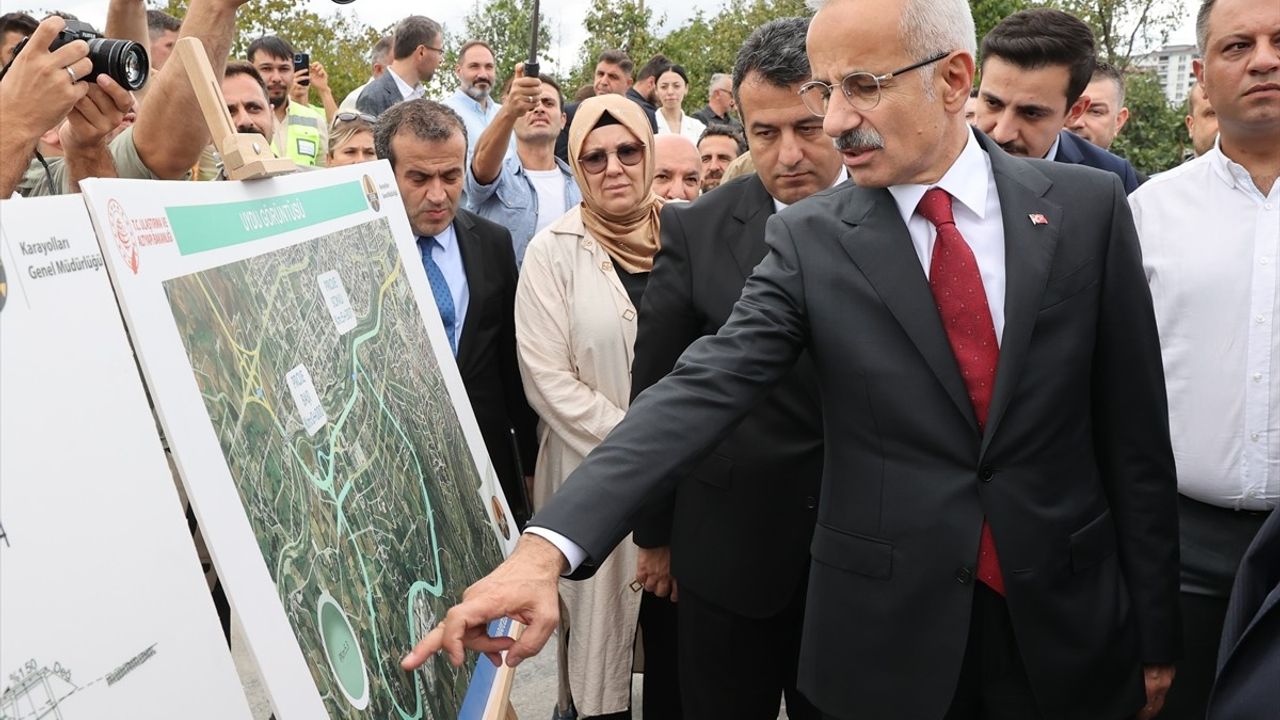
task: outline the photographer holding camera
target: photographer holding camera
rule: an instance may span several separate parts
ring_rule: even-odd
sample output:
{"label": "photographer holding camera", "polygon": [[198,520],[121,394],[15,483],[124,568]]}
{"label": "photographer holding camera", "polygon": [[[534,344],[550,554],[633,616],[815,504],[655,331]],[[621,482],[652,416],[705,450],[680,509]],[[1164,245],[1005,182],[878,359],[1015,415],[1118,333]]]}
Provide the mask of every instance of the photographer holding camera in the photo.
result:
{"label": "photographer holding camera", "polygon": [[52,16],[41,23],[27,42],[27,51],[13,61],[0,80],[0,110],[7,116],[0,132],[0,198],[10,197],[26,170],[41,136],[61,123],[75,105],[88,95],[90,85],[75,81],[92,71],[88,44],[80,41],[69,43],[51,52],[48,47],[65,27],[66,22],[60,17]]}
{"label": "photographer holding camera", "polygon": [[[45,95],[74,84],[73,104],[84,99],[93,103],[83,107],[79,117],[71,118],[63,105],[60,115],[68,118],[59,133],[66,159],[50,159],[48,172],[36,161],[37,173],[27,173],[39,181],[24,183],[24,194],[35,195],[75,192],[79,178],[111,175],[139,179],[185,179],[211,137],[188,76],[177,68],[153,76],[144,102],[138,107],[137,122],[112,137],[132,103],[118,83],[111,89],[109,80],[96,79],[96,89],[80,82],[71,83],[68,72],[58,69],[65,77],[60,83],[47,73],[28,85],[26,93],[5,91],[0,110],[40,107],[40,112],[55,126],[59,119]],[[200,39],[216,77],[221,75],[227,61],[234,32],[236,11],[249,0],[191,0],[180,36]],[[10,164],[28,165],[34,144],[14,145],[15,153],[8,153],[10,127],[6,122],[4,163],[7,180]],[[33,35],[28,48],[20,51],[10,72],[16,73],[26,54],[45,48],[63,27],[42,37],[43,46]],[[143,49],[140,64],[118,55],[117,68],[136,80],[136,70],[145,73],[146,55]],[[84,64],[73,67],[77,81],[93,72],[83,42],[75,41],[64,47],[80,46]],[[111,0],[113,5],[140,5],[139,0]]]}

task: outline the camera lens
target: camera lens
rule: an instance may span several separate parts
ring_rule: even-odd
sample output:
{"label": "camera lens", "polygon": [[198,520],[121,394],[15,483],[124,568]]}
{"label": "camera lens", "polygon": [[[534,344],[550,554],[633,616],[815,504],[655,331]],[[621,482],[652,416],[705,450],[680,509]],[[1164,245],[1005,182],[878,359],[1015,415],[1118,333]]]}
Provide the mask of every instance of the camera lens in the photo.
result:
{"label": "camera lens", "polygon": [[90,51],[89,56],[93,64],[93,71],[84,79],[91,82],[100,74],[105,74],[127,89],[135,91],[143,87],[149,74],[149,62],[145,48],[139,44],[128,40],[106,39],[89,40]]}

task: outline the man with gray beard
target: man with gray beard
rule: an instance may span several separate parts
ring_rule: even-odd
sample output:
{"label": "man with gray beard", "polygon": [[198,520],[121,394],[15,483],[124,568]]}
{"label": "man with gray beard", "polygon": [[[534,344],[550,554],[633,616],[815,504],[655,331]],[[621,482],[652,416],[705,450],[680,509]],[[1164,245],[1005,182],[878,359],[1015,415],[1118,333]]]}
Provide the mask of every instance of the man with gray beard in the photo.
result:
{"label": "man with gray beard", "polygon": [[497,115],[502,106],[490,98],[496,75],[496,61],[492,50],[484,41],[474,40],[464,44],[459,53],[455,73],[459,81],[458,90],[441,102],[455,111],[464,120],[468,139],[468,158],[473,154],[477,140]]}

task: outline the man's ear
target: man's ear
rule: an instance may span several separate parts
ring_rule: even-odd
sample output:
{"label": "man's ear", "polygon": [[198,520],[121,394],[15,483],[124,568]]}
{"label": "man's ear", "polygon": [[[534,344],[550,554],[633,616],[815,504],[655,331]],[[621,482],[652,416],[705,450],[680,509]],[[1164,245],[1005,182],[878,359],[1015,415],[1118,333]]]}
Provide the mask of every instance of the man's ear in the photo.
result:
{"label": "man's ear", "polygon": [[1122,130],[1130,116],[1129,111],[1127,107],[1123,107],[1117,114],[1116,127],[1116,132],[1118,133]]}
{"label": "man's ear", "polygon": [[1091,103],[1091,98],[1087,95],[1081,95],[1073,105],[1068,108],[1067,116],[1065,121],[1064,126],[1069,127],[1075,122],[1079,120],[1088,109]]}

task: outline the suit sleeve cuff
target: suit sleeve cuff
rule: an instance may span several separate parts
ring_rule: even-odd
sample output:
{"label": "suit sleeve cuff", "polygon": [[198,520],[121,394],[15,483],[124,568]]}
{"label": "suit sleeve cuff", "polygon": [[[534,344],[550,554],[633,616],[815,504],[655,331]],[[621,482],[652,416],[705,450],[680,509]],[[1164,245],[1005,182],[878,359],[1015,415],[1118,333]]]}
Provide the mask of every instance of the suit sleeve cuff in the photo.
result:
{"label": "suit sleeve cuff", "polygon": [[552,530],[541,527],[527,527],[525,533],[541,536],[555,546],[566,558],[568,569],[562,576],[570,576],[585,561],[587,554],[585,550],[566,537]]}

